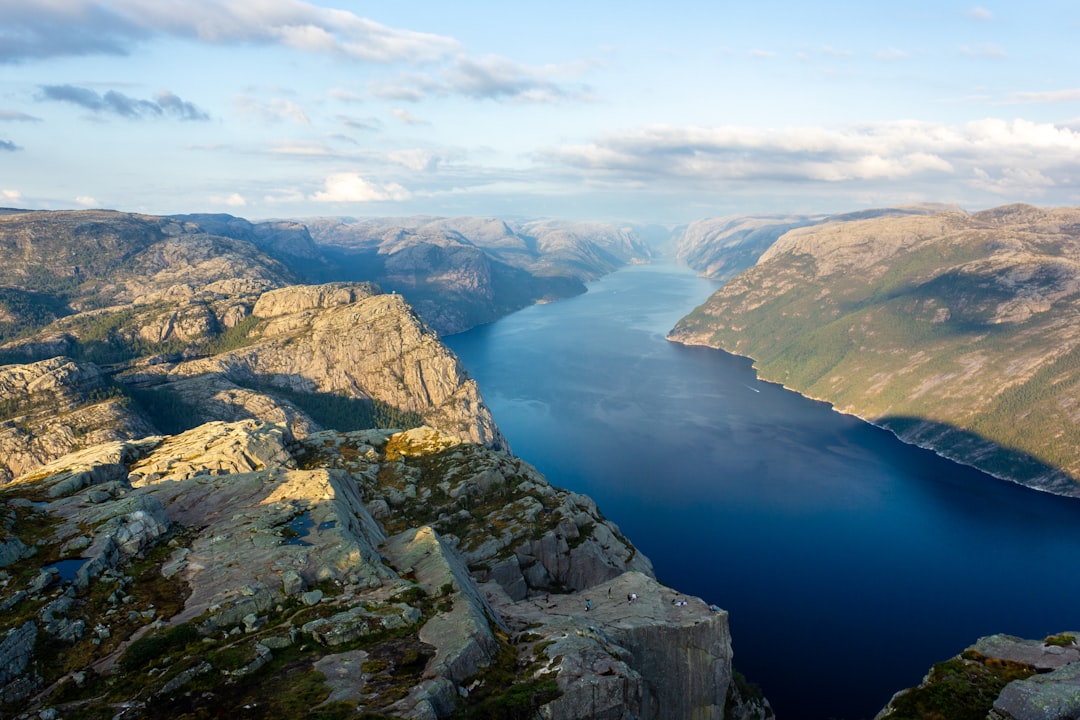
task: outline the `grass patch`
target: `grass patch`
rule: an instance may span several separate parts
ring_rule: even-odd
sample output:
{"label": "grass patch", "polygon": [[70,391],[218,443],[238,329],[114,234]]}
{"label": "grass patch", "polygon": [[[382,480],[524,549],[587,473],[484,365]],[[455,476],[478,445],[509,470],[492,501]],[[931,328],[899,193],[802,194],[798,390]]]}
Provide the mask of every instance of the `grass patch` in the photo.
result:
{"label": "grass patch", "polygon": [[987,657],[973,650],[967,650],[958,658],[935,664],[922,685],[912,689],[893,699],[888,717],[892,720],[985,720],[1000,692],[1009,682],[1030,677],[1036,673],[1035,668],[1027,664]]}

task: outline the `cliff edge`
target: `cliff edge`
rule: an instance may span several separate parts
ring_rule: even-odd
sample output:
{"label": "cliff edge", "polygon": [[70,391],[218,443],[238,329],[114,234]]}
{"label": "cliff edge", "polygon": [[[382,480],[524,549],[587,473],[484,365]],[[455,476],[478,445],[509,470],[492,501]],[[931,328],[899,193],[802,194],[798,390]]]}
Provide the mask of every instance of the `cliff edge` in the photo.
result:
{"label": "cliff edge", "polygon": [[[716,718],[754,716],[733,711],[730,639],[726,613],[664,587],[653,580],[650,565],[583,496],[558,490],[519,458],[430,429],[318,432],[296,441],[282,425],[247,420],[209,423],[181,434],[111,442],[58,459],[0,488],[0,709],[14,717],[111,715],[123,707],[126,717],[180,718],[218,712],[253,717],[355,717],[357,712],[383,717]],[[766,703],[751,705],[764,717]]]}

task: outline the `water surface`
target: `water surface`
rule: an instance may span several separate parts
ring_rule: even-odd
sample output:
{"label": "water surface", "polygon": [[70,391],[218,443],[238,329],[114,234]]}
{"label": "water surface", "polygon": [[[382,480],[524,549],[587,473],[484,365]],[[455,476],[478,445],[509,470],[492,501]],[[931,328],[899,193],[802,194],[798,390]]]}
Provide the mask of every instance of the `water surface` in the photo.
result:
{"label": "water surface", "polygon": [[557,303],[532,307],[447,340],[476,380],[514,452],[539,468],[555,484],[593,496],[600,508],[653,562],[659,580],[730,611],[736,667],[765,690],[781,719],[871,718],[896,690],[918,683],[932,663],[953,656],[981,635],[1002,632],[1035,638],[1080,626],[1080,574],[1073,572],[1080,549],[1080,502],[1041,494],[996,479],[902,443],[884,431],[757,378],[749,361],[714,350],[676,345],[663,338],[676,321],[705,299],[717,286],[670,262],[626,268],[590,285],[588,294]]}

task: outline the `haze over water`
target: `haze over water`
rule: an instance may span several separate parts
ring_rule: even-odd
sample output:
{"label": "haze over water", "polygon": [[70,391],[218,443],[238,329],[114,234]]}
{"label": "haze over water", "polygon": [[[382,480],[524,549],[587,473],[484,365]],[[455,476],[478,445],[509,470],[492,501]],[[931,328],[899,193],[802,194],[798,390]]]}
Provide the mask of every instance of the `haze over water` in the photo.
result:
{"label": "haze over water", "polygon": [[1080,502],[1039,493],[995,479],[899,442],[890,434],[757,378],[749,361],[714,350],[679,346],[663,339],[677,320],[706,299],[717,285],[663,259],[649,266],[632,266],[591,284],[587,295],[528,309],[446,340],[480,384],[484,397],[517,455],[536,465],[554,484],[588,494],[652,562],[660,581],[730,611],[735,667],[761,686],[781,719],[871,718],[895,691],[918,683],[931,664],[956,654],[979,636],[1000,632],[1035,638],[1080,627],[1080,574],[1073,571],[1080,552]]}

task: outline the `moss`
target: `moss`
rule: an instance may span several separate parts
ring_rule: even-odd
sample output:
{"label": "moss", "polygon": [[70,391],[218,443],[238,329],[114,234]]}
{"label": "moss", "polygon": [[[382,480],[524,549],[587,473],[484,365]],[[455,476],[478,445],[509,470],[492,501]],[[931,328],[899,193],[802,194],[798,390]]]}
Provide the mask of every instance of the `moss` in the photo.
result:
{"label": "moss", "polygon": [[1037,671],[1032,666],[1022,663],[986,657],[973,650],[967,650],[959,657],[934,665],[923,684],[895,697],[891,704],[891,712],[886,716],[892,720],[984,720],[1002,689],[1010,682],[1032,676]]}
{"label": "moss", "polygon": [[121,669],[129,672],[149,667],[157,661],[170,653],[178,651],[199,640],[200,637],[193,623],[187,623],[168,628],[160,632],[143,636],[134,642],[125,650],[118,663]]}
{"label": "moss", "polygon": [[1073,645],[1076,643],[1076,637],[1067,633],[1062,633],[1060,634],[1048,636],[1043,640],[1044,644],[1062,647]]}

